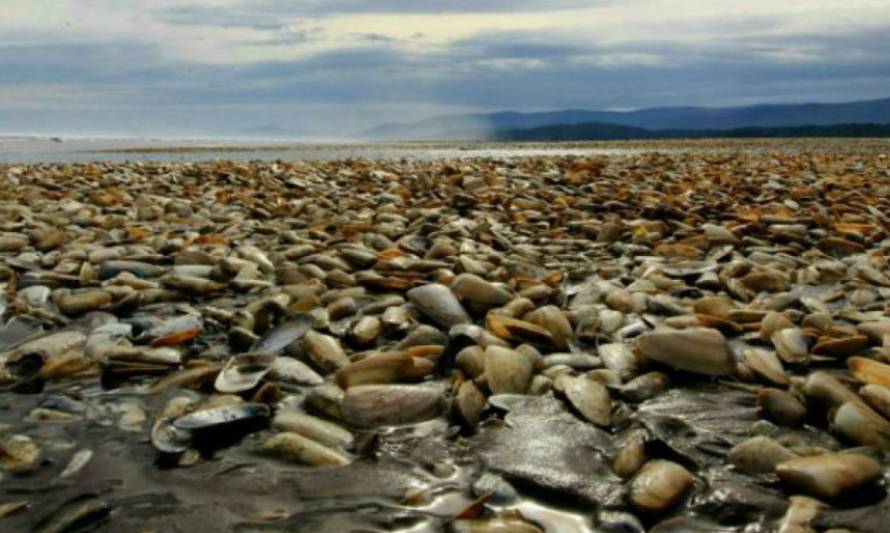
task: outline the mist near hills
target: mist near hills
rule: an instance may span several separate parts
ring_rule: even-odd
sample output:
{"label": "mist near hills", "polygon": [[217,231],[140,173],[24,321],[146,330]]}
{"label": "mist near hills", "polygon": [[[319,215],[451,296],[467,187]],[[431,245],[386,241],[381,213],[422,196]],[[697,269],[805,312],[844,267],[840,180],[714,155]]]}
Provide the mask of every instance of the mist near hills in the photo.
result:
{"label": "mist near hills", "polygon": [[[386,124],[358,133],[357,137],[372,140],[504,140],[527,137],[519,131],[558,126],[565,132],[572,131],[568,126],[582,124],[597,124],[603,135],[609,135],[606,126],[612,127],[612,139],[619,135],[651,136],[653,130],[672,130],[672,135],[707,130],[715,132],[745,128],[784,128],[860,124],[890,124],[890,98],[838,103],[771,104],[734,107],[659,107],[628,111],[596,111],[575,109],[528,113],[509,111],[492,113],[468,114],[435,117],[416,122],[400,124]],[[616,128],[623,127],[642,130],[637,132]],[[586,129],[588,135],[592,134],[593,127],[589,125]]]}

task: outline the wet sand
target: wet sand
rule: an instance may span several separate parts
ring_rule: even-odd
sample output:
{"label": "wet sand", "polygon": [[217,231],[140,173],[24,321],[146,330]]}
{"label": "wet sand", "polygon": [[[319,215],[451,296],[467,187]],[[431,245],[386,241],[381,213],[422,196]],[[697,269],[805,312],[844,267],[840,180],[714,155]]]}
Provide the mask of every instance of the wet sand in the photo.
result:
{"label": "wet sand", "polygon": [[96,161],[151,161],[182,162],[228,159],[251,160],[324,160],[354,158],[383,159],[433,159],[487,157],[515,157],[545,155],[568,155],[585,156],[608,155],[635,155],[645,152],[729,152],[766,153],[774,151],[797,152],[890,153],[890,139],[764,139],[640,141],[516,142],[455,141],[371,142],[303,142],[272,140],[193,140],[102,138],[67,138],[59,142],[48,138],[26,137],[0,137],[0,163],[72,163]]}

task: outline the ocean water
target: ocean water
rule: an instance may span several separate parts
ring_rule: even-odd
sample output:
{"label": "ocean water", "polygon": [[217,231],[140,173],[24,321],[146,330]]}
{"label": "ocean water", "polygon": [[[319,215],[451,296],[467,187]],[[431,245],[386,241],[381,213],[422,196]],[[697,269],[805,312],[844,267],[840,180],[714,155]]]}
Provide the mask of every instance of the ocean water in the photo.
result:
{"label": "ocean water", "polygon": [[387,158],[420,158],[425,159],[475,157],[510,157],[536,155],[614,155],[638,153],[640,148],[616,146],[604,147],[546,144],[504,144],[447,142],[425,143],[416,142],[394,143],[308,143],[287,141],[229,140],[187,140],[140,138],[94,138],[4,137],[0,136],[0,164],[29,163],[68,163],[98,161],[203,161],[221,159],[260,160],[322,160],[352,158],[382,159]]}

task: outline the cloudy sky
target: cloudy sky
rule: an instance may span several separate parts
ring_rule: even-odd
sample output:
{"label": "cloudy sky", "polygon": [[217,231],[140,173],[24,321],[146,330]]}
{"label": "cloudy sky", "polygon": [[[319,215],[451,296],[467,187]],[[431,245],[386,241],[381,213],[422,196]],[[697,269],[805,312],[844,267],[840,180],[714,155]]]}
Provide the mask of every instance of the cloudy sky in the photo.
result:
{"label": "cloudy sky", "polygon": [[85,133],[152,135],[234,135],[251,128],[275,125],[321,137],[345,136],[375,124],[467,111],[544,110],[565,108],[622,109],[668,105],[740,105],[757,102],[840,101],[890,96],[890,0],[127,0],[0,0],[0,132]]}

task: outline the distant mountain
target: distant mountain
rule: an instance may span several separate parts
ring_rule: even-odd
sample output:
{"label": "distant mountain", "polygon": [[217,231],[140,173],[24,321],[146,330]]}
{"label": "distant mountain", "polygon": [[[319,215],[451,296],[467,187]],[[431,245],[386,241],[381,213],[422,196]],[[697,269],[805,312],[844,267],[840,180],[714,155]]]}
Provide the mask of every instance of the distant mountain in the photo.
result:
{"label": "distant mountain", "polygon": [[653,130],[620,125],[595,122],[590,123],[572,124],[546,126],[524,129],[513,129],[497,130],[489,133],[488,139],[498,141],[560,141],[583,140],[616,140],[647,139],[656,138],[657,132]]}
{"label": "distant mountain", "polygon": [[582,123],[523,129],[497,130],[489,135],[489,140],[506,141],[570,141],[593,140],[632,140],[710,138],[766,138],[789,137],[890,137],[890,124],[853,124],[813,125],[782,127],[749,127],[726,129],[670,129],[652,130],[612,124],[598,123]]}
{"label": "distant mountain", "polygon": [[239,133],[242,135],[249,137],[275,139],[279,138],[284,139],[294,138],[306,135],[306,132],[274,125],[264,125],[242,129]]}
{"label": "distant mountain", "polygon": [[722,130],[746,127],[764,127],[816,126],[839,124],[890,123],[890,98],[876,100],[829,104],[808,103],[804,104],[776,104],[718,108],[698,107],[662,107],[623,112],[615,111],[568,110],[534,113],[504,112],[485,114],[469,114],[437,117],[409,124],[389,124],[376,127],[359,135],[365,139],[490,139],[496,131],[527,129],[558,125],[597,123],[647,129],[707,130]]}

